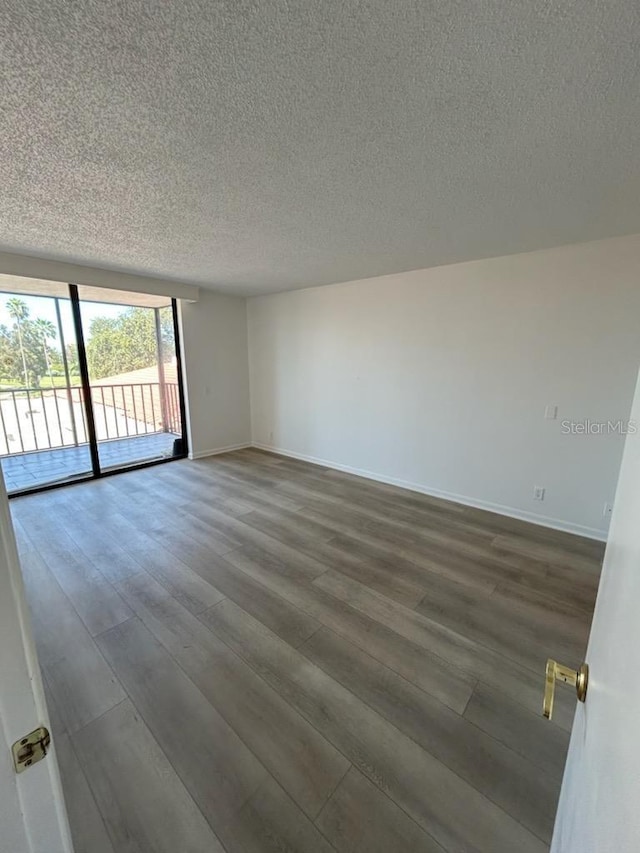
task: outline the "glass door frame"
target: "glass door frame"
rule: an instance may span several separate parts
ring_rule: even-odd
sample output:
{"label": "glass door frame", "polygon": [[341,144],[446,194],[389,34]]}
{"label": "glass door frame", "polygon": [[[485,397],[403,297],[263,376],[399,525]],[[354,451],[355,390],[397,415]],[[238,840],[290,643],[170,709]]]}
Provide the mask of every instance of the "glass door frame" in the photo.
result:
{"label": "glass door frame", "polygon": [[76,341],[83,399],[82,403],[85,416],[88,442],[92,470],[77,475],[70,479],[53,482],[11,492],[7,497],[12,498],[38,493],[114,475],[128,471],[137,470],[188,457],[188,444],[186,422],[186,409],[177,300],[173,297],[170,302],[174,336],[179,409],[181,422],[181,434],[179,438],[181,448],[181,452],[165,458],[144,460],[105,469],[101,466],[95,422],[94,408],[81,313],[81,302],[77,284],[68,283]]}

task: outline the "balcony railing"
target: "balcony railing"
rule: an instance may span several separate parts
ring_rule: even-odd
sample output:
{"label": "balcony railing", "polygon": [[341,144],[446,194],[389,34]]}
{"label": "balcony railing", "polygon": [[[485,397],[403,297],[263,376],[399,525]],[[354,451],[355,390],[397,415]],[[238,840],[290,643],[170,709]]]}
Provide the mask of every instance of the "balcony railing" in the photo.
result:
{"label": "balcony railing", "polygon": [[[82,386],[65,386],[57,389],[19,388],[0,391],[0,457],[35,451],[77,446],[89,442]],[[138,384],[91,384],[91,392],[97,440],[102,441],[165,432],[180,435],[182,431],[178,387],[176,383],[142,383]]]}

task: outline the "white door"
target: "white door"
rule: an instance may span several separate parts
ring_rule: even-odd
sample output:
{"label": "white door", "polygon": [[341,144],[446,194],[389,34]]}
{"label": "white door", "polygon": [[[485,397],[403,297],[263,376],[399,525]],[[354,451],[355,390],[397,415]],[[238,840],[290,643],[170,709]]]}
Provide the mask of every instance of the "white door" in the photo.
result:
{"label": "white door", "polygon": [[3,476],[0,472],[0,850],[9,853],[73,853],[56,759],[54,743],[45,758],[18,775],[14,769],[11,750],[12,744],[40,726],[50,727],[40,674],[23,587]]}
{"label": "white door", "polygon": [[[586,702],[578,705],[573,727],[552,845],[552,853],[636,853],[640,850],[640,675],[638,671],[638,656],[640,652],[640,436],[640,432],[627,436],[602,574],[586,660],[590,668]],[[640,430],[640,384],[639,380],[631,415],[631,429],[635,424]]]}

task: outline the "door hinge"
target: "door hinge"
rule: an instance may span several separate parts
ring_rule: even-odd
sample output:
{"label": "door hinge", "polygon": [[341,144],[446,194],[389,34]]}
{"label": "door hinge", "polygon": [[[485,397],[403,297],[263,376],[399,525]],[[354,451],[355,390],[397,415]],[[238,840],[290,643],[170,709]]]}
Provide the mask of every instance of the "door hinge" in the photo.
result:
{"label": "door hinge", "polygon": [[14,766],[16,773],[20,773],[39,761],[46,756],[51,742],[51,737],[47,728],[43,727],[39,727],[13,744],[12,749]]}

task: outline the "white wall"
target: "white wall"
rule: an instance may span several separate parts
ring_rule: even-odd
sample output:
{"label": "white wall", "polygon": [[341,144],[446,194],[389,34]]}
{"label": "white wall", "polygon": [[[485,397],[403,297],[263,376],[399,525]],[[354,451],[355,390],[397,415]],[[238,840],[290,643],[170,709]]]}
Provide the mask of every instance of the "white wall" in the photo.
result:
{"label": "white wall", "polygon": [[250,443],[250,425],[246,303],[244,298],[225,296],[201,289],[199,302],[194,303],[180,302],[181,340],[187,401],[189,450],[192,457],[202,456]]}
{"label": "white wall", "polygon": [[[618,435],[563,436],[563,419],[603,421],[628,418],[640,356],[640,239],[639,235],[250,299],[248,303],[253,443],[427,491],[588,535],[605,536],[607,525],[602,506],[613,499],[624,439]],[[534,484],[547,488],[544,503],[533,501]],[[546,405],[558,406],[557,420],[544,419]]]}
{"label": "white wall", "polygon": [[166,296],[195,301],[199,298],[199,287],[176,281],[115,271],[65,262],[0,251],[0,273],[4,274],[49,281],[101,287],[111,289]]}

